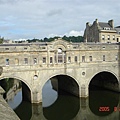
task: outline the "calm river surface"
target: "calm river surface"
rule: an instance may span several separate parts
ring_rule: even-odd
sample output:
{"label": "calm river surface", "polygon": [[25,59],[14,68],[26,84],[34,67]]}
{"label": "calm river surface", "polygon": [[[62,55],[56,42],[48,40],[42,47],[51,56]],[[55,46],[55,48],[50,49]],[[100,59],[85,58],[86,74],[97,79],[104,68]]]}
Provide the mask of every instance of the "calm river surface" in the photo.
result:
{"label": "calm river surface", "polygon": [[[110,92],[112,91],[94,89],[90,91],[90,95],[89,98],[85,99],[80,99],[76,97],[66,93],[62,93],[61,95],[58,95],[56,91],[52,89],[51,83],[49,80],[43,89],[43,104],[31,104],[28,102],[21,101],[22,99],[21,95],[22,93],[21,91],[17,93],[13,100],[12,100],[8,102],[9,104],[14,110],[21,120],[120,120],[119,109],[119,100],[120,96],[118,93]],[[117,106],[117,110],[116,108]]]}

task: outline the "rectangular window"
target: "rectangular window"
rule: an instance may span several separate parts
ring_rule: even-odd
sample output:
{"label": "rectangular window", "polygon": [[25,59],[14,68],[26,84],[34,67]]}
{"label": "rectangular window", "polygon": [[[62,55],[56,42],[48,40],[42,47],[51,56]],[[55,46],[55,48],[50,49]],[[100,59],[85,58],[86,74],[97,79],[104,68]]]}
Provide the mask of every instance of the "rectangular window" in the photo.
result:
{"label": "rectangular window", "polygon": [[18,65],[19,63],[19,62],[18,58],[15,58],[15,65]]}
{"label": "rectangular window", "polygon": [[68,58],[68,62],[71,62],[71,57],[69,56]]}
{"label": "rectangular window", "polygon": [[75,56],[75,62],[77,62],[77,56]]}
{"label": "rectangular window", "polygon": [[34,64],[37,64],[37,58],[34,58],[33,60]]}
{"label": "rectangular window", "polygon": [[118,60],[118,56],[116,54],[115,58],[116,62]]}
{"label": "rectangular window", "polygon": [[24,58],[24,63],[27,64],[28,64],[28,58]]}
{"label": "rectangular window", "polygon": [[89,56],[89,61],[92,61],[92,56]]}
{"label": "rectangular window", "polygon": [[50,57],[50,63],[53,63],[53,57]]}
{"label": "rectangular window", "polygon": [[102,35],[102,40],[105,40],[105,35]]}
{"label": "rectangular window", "polygon": [[58,63],[62,63],[63,62],[63,58],[62,54],[58,54]]}
{"label": "rectangular window", "polygon": [[113,35],[113,40],[115,40],[115,35]]}
{"label": "rectangular window", "polygon": [[119,38],[117,38],[117,42],[119,42]]}
{"label": "rectangular window", "polygon": [[110,35],[108,35],[108,40],[110,40]]}
{"label": "rectangular window", "polygon": [[9,48],[5,48],[5,50],[9,50]]}
{"label": "rectangular window", "polygon": [[43,63],[46,63],[46,57],[43,57]]}
{"label": "rectangular window", "polygon": [[6,59],[6,65],[9,65],[9,59]]}
{"label": "rectangular window", "polygon": [[103,61],[105,61],[105,55],[103,55]]}
{"label": "rectangular window", "polygon": [[26,46],[24,49],[25,50],[27,50]]}
{"label": "rectangular window", "polygon": [[85,56],[82,56],[82,62],[85,62]]}

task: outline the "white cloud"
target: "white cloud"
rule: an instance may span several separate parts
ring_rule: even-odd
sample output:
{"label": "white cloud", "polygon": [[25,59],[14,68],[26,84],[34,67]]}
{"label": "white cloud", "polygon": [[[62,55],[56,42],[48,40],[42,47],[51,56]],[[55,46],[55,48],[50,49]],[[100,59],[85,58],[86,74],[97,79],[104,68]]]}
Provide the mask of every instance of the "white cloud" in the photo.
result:
{"label": "white cloud", "polygon": [[74,30],[70,31],[70,32],[65,35],[67,36],[83,36],[84,31],[77,31]]}
{"label": "white cloud", "polygon": [[50,34],[49,33],[48,38],[57,36],[62,37],[65,35],[68,36],[76,36],[74,37],[79,36],[83,36],[84,31],[77,31],[73,30],[69,32],[62,35],[56,34]]}
{"label": "white cloud", "polygon": [[90,22],[91,23],[98,17],[98,21],[106,22],[110,19],[114,19],[115,24],[120,25],[119,20],[118,11],[120,11],[120,4],[119,0],[98,0],[100,1],[92,0],[48,0],[0,0],[0,16],[1,14],[0,21],[0,36],[4,36],[6,38],[15,39],[26,38],[24,39],[33,38],[42,38],[50,36],[50,37],[55,36],[61,35],[74,36],[83,35],[83,30],[84,32],[86,22]]}

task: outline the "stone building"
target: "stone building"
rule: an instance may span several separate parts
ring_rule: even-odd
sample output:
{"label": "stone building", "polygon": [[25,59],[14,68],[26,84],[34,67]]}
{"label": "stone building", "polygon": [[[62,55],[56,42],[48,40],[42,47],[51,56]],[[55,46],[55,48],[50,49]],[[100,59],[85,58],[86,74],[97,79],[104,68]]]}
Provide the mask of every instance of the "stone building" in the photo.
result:
{"label": "stone building", "polygon": [[114,27],[114,22],[113,20],[109,20],[106,24],[106,22],[98,22],[97,18],[93,23],[92,26],[88,21],[86,24],[86,28],[84,32],[84,42],[93,42],[108,43],[113,43],[120,42],[120,27],[118,26],[119,27]]}

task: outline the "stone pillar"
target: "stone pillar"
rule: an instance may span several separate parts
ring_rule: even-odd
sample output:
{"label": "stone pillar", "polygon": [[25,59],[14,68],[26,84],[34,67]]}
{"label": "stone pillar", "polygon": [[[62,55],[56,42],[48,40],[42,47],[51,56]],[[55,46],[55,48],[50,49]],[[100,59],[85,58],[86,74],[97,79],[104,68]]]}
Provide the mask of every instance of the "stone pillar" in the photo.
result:
{"label": "stone pillar", "polygon": [[35,92],[34,90],[32,94],[32,98],[31,102],[34,103],[41,103],[42,101],[42,93],[37,91],[36,89]]}
{"label": "stone pillar", "polygon": [[80,93],[80,97],[81,97],[85,98],[89,96],[88,93],[88,89],[89,89],[87,85],[82,84],[80,91],[81,95]]}
{"label": "stone pillar", "polygon": [[47,51],[47,66],[49,66],[50,62],[50,53],[48,49]]}
{"label": "stone pillar", "polygon": [[62,63],[64,63],[64,51],[62,54]]}
{"label": "stone pillar", "polygon": [[58,63],[58,51],[56,54],[56,63]]}
{"label": "stone pillar", "polygon": [[43,111],[42,104],[33,104],[32,107],[32,116],[30,120],[46,120],[46,119],[43,114]]}

